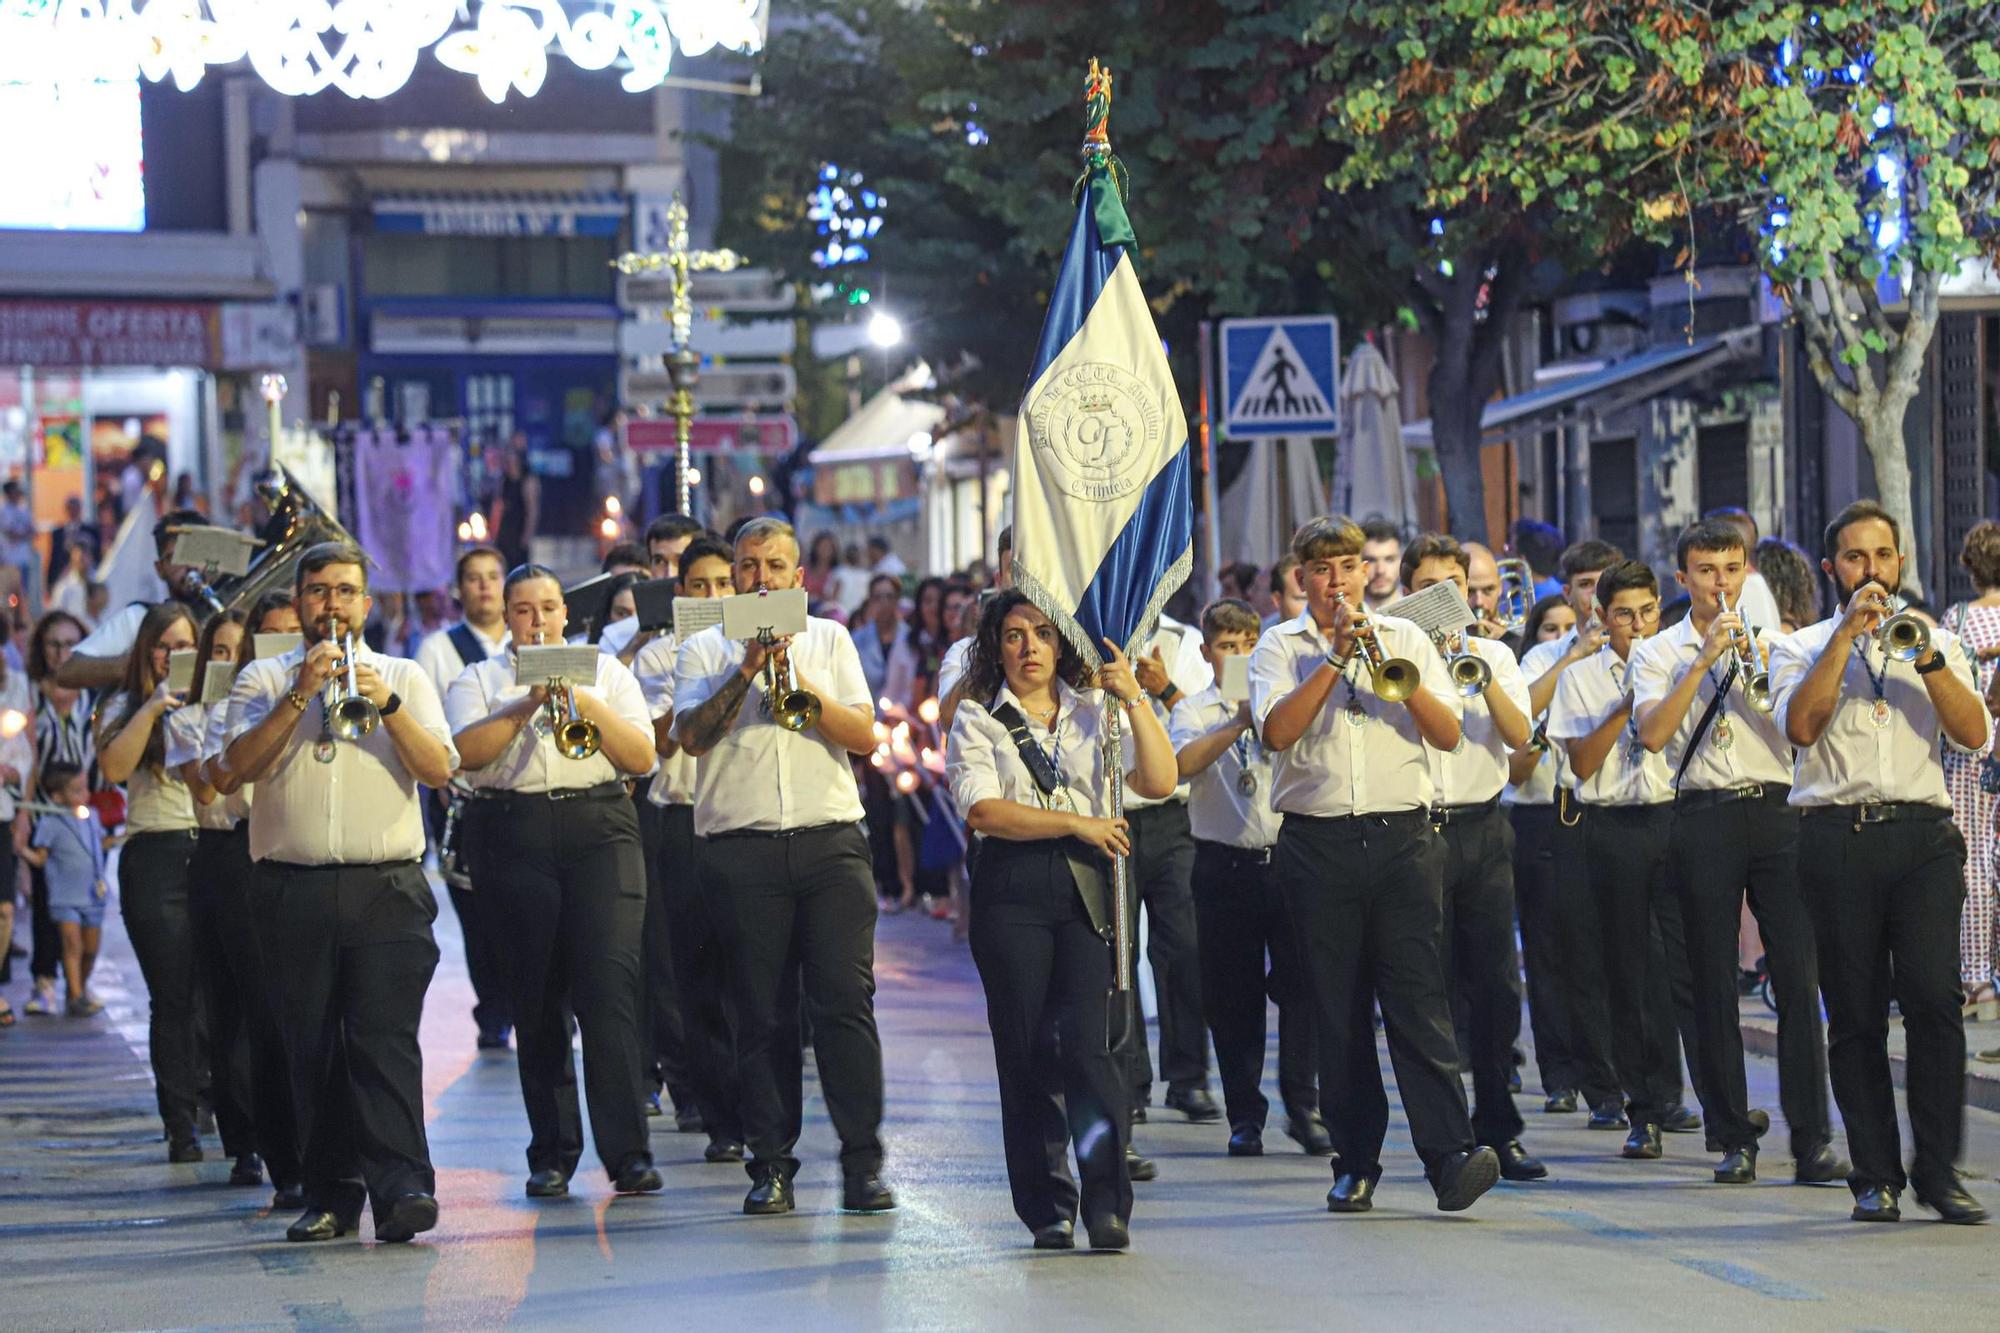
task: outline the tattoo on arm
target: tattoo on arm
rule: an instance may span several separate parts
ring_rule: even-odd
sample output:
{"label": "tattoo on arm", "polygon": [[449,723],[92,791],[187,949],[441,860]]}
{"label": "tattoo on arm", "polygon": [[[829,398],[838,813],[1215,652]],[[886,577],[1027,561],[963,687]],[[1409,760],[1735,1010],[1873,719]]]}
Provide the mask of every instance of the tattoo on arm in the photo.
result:
{"label": "tattoo on arm", "polygon": [[687,714],[685,720],[686,734],[690,748],[705,753],[716,745],[733,724],[748,693],[749,682],[740,671],[731,671],[729,680],[708,699]]}

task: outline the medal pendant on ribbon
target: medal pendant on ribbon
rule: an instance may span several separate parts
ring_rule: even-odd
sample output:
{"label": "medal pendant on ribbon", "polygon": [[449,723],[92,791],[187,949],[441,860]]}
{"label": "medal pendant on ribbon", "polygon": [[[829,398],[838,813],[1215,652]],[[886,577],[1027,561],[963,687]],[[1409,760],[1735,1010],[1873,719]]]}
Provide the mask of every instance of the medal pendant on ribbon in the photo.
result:
{"label": "medal pendant on ribbon", "polygon": [[1713,735],[1716,748],[1725,751],[1729,750],[1733,745],[1733,730],[1728,717],[1718,717],[1713,726]]}
{"label": "medal pendant on ribbon", "polygon": [[1370,717],[1369,712],[1356,700],[1350,702],[1345,709],[1347,719],[1351,726],[1358,728],[1367,725]]}
{"label": "medal pendant on ribbon", "polygon": [[1878,729],[1885,729],[1890,725],[1893,715],[1891,707],[1886,699],[1878,699],[1873,702],[1871,713],[1871,722]]}
{"label": "medal pendant on ribbon", "polygon": [[1247,797],[1253,797],[1258,789],[1258,780],[1256,774],[1248,769],[1243,769],[1239,773],[1236,785],[1240,793]]}
{"label": "medal pendant on ribbon", "polygon": [[329,764],[333,763],[336,756],[335,742],[330,739],[321,739],[313,746],[313,756],[318,763]]}

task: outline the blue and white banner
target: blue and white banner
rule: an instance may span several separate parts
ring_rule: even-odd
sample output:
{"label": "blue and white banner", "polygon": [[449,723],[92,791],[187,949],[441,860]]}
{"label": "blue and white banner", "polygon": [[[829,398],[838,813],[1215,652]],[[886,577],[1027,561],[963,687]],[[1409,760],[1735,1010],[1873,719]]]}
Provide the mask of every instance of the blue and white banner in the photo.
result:
{"label": "blue and white banner", "polygon": [[1166,357],[1129,255],[1136,244],[1124,208],[1105,169],[1093,169],[1063,258],[1019,416],[1014,463],[1014,580],[1095,668],[1104,660],[1103,640],[1108,638],[1129,655],[1152,631],[1166,601],[1191,573],[1193,524],[1187,425]]}

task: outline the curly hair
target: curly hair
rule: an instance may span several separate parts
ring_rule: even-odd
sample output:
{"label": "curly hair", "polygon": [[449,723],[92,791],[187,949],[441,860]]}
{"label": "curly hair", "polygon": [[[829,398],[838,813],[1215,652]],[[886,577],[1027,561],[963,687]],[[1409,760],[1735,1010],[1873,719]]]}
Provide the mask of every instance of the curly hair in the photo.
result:
{"label": "curly hair", "polygon": [[2000,523],[1983,519],[1969,530],[1964,538],[1959,561],[1969,572],[1975,585],[1983,592],[2000,587]]}
{"label": "curly hair", "polygon": [[[1002,625],[1009,614],[1021,606],[1033,606],[1026,594],[1016,589],[1006,589],[992,597],[982,612],[970,652],[963,687],[963,697],[984,703],[992,698],[1005,682],[1001,644]],[[1084,689],[1090,674],[1084,661],[1067,639],[1059,634],[1056,675],[1074,689]]]}

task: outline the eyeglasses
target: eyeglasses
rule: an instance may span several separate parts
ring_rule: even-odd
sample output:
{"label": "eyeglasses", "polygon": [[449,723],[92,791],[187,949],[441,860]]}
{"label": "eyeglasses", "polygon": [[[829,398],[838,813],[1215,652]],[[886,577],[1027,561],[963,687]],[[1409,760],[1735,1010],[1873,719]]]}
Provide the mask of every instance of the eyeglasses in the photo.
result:
{"label": "eyeglasses", "polygon": [[1661,609],[1659,603],[1655,602],[1639,608],[1622,607],[1611,611],[1608,618],[1611,623],[1627,628],[1657,620]]}
{"label": "eyeglasses", "polygon": [[334,585],[322,583],[308,583],[301,590],[302,595],[320,600],[333,599],[341,601],[351,601],[365,595],[365,589],[351,584]]}

